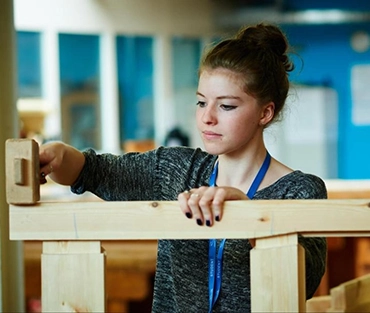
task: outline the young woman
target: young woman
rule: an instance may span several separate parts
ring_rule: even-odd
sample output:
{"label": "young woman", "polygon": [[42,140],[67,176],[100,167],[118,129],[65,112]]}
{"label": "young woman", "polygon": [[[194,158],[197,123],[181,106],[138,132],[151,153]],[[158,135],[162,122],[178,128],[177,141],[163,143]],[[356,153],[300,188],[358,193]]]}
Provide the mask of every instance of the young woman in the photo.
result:
{"label": "young woman", "polygon": [[[129,153],[119,156],[108,154],[97,154],[92,149],[81,152],[61,142],[49,143],[40,147],[41,176],[48,175],[58,183],[71,186],[72,191],[79,194],[89,190],[106,201],[148,200],[178,200],[180,208],[187,218],[191,218],[201,227],[211,227],[215,223],[222,222],[224,200],[263,199],[318,199],[327,197],[326,189],[322,180],[315,176],[291,169],[270,156],[266,149],[263,139],[263,130],[278,118],[286,99],[289,88],[288,73],[294,68],[287,55],[288,44],[286,38],[279,28],[273,25],[259,24],[242,29],[235,37],[222,41],[211,49],[205,56],[200,67],[197,100],[196,123],[204,143],[205,151],[183,147],[163,147],[144,153]],[[250,312],[250,252],[252,246],[249,240],[160,240],[158,244],[158,255],[152,311],[156,313],[197,312]],[[302,238],[299,243],[305,248],[306,262],[306,288],[307,298],[312,297],[325,271],[326,243],[324,238]],[[218,274],[209,270],[209,263],[216,262],[216,254],[223,255],[221,281],[213,280]]]}

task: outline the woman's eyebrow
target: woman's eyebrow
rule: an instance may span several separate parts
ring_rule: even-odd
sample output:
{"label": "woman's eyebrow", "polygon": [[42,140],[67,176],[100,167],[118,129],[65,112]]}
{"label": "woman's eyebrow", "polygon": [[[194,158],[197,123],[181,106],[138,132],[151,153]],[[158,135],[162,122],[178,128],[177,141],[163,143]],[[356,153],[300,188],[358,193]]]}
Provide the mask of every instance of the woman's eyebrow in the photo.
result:
{"label": "woman's eyebrow", "polygon": [[[240,97],[236,96],[229,95],[225,95],[223,96],[219,96],[215,98],[218,99],[233,99],[240,100]],[[203,94],[198,91],[197,90],[196,95],[202,96],[200,97],[206,97]]]}
{"label": "woman's eyebrow", "polygon": [[196,95],[198,95],[204,97],[206,97],[198,91],[197,90]]}
{"label": "woman's eyebrow", "polygon": [[219,99],[233,99],[240,100],[241,98],[237,96],[227,95],[223,96],[220,96],[216,98]]}

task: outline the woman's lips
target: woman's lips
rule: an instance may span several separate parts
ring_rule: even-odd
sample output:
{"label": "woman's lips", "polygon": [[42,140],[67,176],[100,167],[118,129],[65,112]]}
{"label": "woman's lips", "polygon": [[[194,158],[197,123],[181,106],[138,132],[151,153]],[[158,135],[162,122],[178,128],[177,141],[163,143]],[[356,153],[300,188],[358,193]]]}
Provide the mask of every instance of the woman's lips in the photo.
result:
{"label": "woman's lips", "polygon": [[215,133],[211,131],[203,131],[203,137],[208,140],[210,140],[219,139],[221,136],[221,134]]}

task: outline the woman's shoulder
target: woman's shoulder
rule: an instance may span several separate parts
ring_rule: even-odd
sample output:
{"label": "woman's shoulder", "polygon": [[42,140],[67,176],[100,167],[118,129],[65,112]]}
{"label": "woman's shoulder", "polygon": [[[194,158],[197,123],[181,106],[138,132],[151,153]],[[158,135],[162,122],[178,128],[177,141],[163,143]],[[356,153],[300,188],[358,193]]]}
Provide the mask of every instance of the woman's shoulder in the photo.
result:
{"label": "woman's shoulder", "polygon": [[210,160],[217,157],[206,152],[199,148],[185,147],[186,146],[167,147],[161,146],[156,149],[157,156],[161,159],[170,159],[176,162],[195,162],[200,161],[205,159]]}
{"label": "woman's shoulder", "polygon": [[217,157],[206,152],[199,148],[194,148],[188,147],[178,146],[176,147],[160,147],[156,149],[157,163],[160,170],[164,170],[164,167],[179,169],[183,169],[183,171],[187,171],[191,169],[193,172],[198,170],[207,172],[212,169],[214,163]]}
{"label": "woman's shoulder", "polygon": [[295,170],[285,175],[279,179],[271,185],[261,190],[261,196],[269,196],[270,198],[283,199],[323,199],[327,198],[327,192],[326,187],[324,182],[321,178],[316,175],[308,173],[305,173],[299,170]]}
{"label": "woman's shoulder", "polygon": [[295,184],[300,183],[310,185],[312,185],[318,188],[325,188],[325,184],[323,180],[318,176],[314,174],[306,173],[299,170],[295,170],[281,178],[286,183],[291,183]]}
{"label": "woman's shoulder", "polygon": [[207,155],[208,153],[199,148],[195,148],[186,146],[173,146],[169,147],[165,146],[159,146],[156,150],[157,153],[164,155],[168,154],[169,155],[192,155],[194,154]]}

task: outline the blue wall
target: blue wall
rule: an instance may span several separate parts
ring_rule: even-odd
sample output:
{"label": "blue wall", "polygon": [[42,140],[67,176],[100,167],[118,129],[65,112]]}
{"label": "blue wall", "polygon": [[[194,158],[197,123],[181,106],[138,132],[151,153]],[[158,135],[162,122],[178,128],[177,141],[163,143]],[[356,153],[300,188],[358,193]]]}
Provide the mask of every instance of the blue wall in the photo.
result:
{"label": "blue wall", "polygon": [[363,10],[370,10],[370,1],[366,0],[284,0],[284,5],[286,9],[294,11],[294,10],[311,9],[346,9],[354,11]]}
{"label": "blue wall", "polygon": [[[339,115],[339,126],[338,167],[339,178],[354,179],[370,178],[370,166],[368,161],[370,153],[370,125],[354,125],[352,120],[351,70],[354,65],[365,64],[370,64],[370,50],[360,53],[354,51],[350,45],[351,36],[357,31],[364,31],[370,34],[370,23],[358,23],[354,24],[322,25],[282,25],[291,44],[304,62],[302,69],[299,59],[295,61],[297,68],[291,76],[292,81],[307,84],[331,86],[336,90],[338,95]],[[322,8],[332,8],[333,1],[291,1],[291,8],[297,9]],[[370,1],[335,1],[336,8],[350,8],[354,10],[364,9],[370,11]]]}

